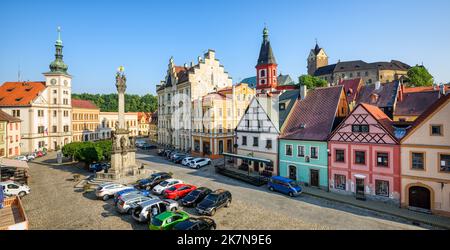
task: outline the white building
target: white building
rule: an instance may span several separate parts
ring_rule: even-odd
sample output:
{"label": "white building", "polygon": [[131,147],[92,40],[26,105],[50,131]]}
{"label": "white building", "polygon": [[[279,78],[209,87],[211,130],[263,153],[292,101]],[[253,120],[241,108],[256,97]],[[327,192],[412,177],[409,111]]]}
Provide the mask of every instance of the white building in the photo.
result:
{"label": "white building", "polygon": [[71,82],[72,78],[67,72],[67,66],[63,61],[63,55],[62,50],[63,46],[58,29],[58,38],[55,44],[56,52],[55,59],[50,65],[50,71],[43,74],[46,81],[22,82],[5,82],[0,88],[0,106],[3,111],[22,120],[21,133],[21,152],[30,152],[41,149],[46,148],[50,150],[55,150],[70,142],[72,137],[71,124]]}
{"label": "white building", "polygon": [[191,106],[192,101],[202,97],[212,92],[217,89],[232,86],[232,80],[219,61],[215,56],[215,50],[209,50],[205,53],[204,58],[199,57],[196,65],[191,64],[182,66],[175,66],[171,57],[168,67],[167,74],[164,81],[157,85],[158,103],[158,143],[168,146],[172,146],[184,150],[190,150],[193,146],[191,130],[192,125]]}
{"label": "white building", "polygon": [[[116,124],[118,121],[118,112],[100,112],[99,118],[100,122],[100,126],[98,131],[99,139],[103,139],[110,138],[111,136],[111,131],[115,131]],[[130,132],[130,136],[138,136],[139,132],[138,119],[138,113],[136,112],[129,112],[125,113],[125,126],[128,127],[128,128]]]}

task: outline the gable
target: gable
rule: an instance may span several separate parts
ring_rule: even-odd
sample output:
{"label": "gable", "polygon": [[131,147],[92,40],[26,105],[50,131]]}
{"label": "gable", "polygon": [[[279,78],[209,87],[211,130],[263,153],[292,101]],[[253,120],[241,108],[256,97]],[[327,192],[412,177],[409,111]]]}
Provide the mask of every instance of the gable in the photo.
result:
{"label": "gable", "polygon": [[[333,133],[330,138],[330,141],[346,142],[363,143],[388,144],[397,144],[397,141],[393,137],[374,116],[370,113],[360,104],[340,125]],[[360,133],[352,132],[352,125],[369,125],[369,133]]]}
{"label": "gable", "polygon": [[[278,127],[276,127],[268,115],[265,108],[263,107],[265,103],[263,100],[260,100],[255,96],[250,103],[247,108],[244,114],[236,127],[236,131],[242,131],[263,133],[279,133]],[[247,120],[249,121],[248,124],[249,125],[247,128]],[[261,101],[264,103],[259,102]]]}

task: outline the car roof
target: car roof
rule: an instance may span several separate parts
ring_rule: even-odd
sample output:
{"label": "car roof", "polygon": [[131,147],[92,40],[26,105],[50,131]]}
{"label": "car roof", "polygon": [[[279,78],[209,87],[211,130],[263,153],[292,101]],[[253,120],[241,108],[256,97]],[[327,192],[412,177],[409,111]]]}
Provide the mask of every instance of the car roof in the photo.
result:
{"label": "car roof", "polygon": [[200,220],[196,218],[190,217],[192,218],[190,218],[186,220],[176,224],[175,227],[175,228],[180,229],[186,229],[191,227],[199,222]]}
{"label": "car roof", "polygon": [[202,191],[203,191],[212,190],[206,187],[198,187],[197,190]]}
{"label": "car roof", "polygon": [[151,174],[153,176],[170,175],[166,172],[159,172]]}
{"label": "car roof", "polygon": [[129,195],[128,195],[124,197],[121,198],[124,202],[137,198],[144,195],[139,194],[131,194]]}
{"label": "car roof", "polygon": [[152,199],[145,201],[142,203],[141,204],[142,207],[146,207],[157,203],[162,202],[162,200],[158,198],[153,198],[155,199]]}
{"label": "car roof", "polygon": [[275,176],[271,177],[273,180],[276,180],[284,182],[290,182],[294,181],[290,179],[285,177],[279,176]]}
{"label": "car roof", "polygon": [[168,182],[177,181],[181,181],[178,179],[171,178],[169,179],[164,180]]}
{"label": "car roof", "polygon": [[211,194],[221,194],[226,192],[230,192],[229,191],[222,189],[216,189],[218,190],[214,190]]}
{"label": "car roof", "polygon": [[175,215],[175,213],[171,211],[165,211],[167,212],[160,213],[160,214],[156,216],[156,218],[162,221],[166,219]]}

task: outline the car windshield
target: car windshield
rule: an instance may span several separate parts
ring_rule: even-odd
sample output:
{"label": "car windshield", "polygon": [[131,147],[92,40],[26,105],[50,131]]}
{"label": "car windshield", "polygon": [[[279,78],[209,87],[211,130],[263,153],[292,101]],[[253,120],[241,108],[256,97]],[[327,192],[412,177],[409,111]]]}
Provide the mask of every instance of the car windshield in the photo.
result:
{"label": "car windshield", "polygon": [[175,191],[177,188],[174,186],[171,187],[166,190],[172,191]]}
{"label": "car windshield", "polygon": [[212,194],[208,195],[205,199],[213,202],[216,202],[217,198],[218,200],[218,195],[213,195]]}
{"label": "car windshield", "polygon": [[166,181],[164,181],[159,184],[159,185],[163,187],[167,186],[168,184],[168,182]]}
{"label": "car windshield", "polygon": [[289,185],[294,188],[300,187],[299,186],[299,184],[297,183],[298,182],[292,181],[288,183],[290,184]]}
{"label": "car windshield", "polygon": [[199,196],[200,192],[199,190],[195,190],[191,192],[188,194],[188,197],[190,197],[194,198]]}
{"label": "car windshield", "polygon": [[155,226],[161,226],[163,223],[163,221],[162,221],[157,218],[153,218],[152,220],[152,224]]}

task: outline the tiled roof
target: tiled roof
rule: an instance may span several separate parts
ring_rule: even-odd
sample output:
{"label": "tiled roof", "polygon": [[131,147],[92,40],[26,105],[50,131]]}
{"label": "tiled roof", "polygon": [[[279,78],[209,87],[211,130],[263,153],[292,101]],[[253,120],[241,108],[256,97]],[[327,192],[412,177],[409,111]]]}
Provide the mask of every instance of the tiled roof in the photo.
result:
{"label": "tiled roof", "polygon": [[45,82],[5,82],[0,88],[0,106],[30,106],[32,101],[43,91],[46,89]]}
{"label": "tiled roof", "polygon": [[[357,97],[357,103],[366,103],[380,107],[392,107],[397,97],[399,85],[398,81],[394,82],[381,84],[379,89],[375,89],[376,85],[377,84],[363,85]],[[372,103],[372,96],[377,95],[376,101]]]}
{"label": "tiled roof", "polygon": [[142,118],[143,117],[145,117],[145,120],[148,121],[149,121],[150,117],[151,117],[151,113],[149,112],[139,112],[137,113],[139,122]]}
{"label": "tiled roof", "polygon": [[335,118],[341,94],[343,90],[343,86],[334,86],[332,87],[317,88],[309,91],[305,99],[297,101],[295,105],[292,109],[289,117],[280,137],[282,139],[305,140],[310,140],[325,141],[331,132],[335,123]]}
{"label": "tiled roof", "polygon": [[415,120],[411,126],[410,130],[409,128],[403,140],[410,134],[419,126],[421,125],[421,123],[428,119],[429,116],[433,115],[434,112],[443,105],[445,105],[450,99],[450,94],[446,94],[448,95],[443,96],[437,100]]}
{"label": "tiled roof", "polygon": [[183,66],[175,66],[175,70],[177,75],[178,80],[178,84],[179,83],[185,82],[189,80],[188,74],[191,69],[192,68],[187,67],[187,68]]}
{"label": "tiled roof", "polygon": [[[423,87],[408,87],[404,89],[404,93],[421,92],[430,91],[434,91],[439,90],[439,87],[430,86],[427,86]],[[450,90],[450,84],[445,84],[447,85],[444,85],[445,90],[448,91]]]}
{"label": "tiled roof", "polygon": [[383,127],[386,130],[390,133],[393,138],[395,138],[393,123],[392,121],[379,107],[365,103],[361,103],[360,105],[366,109]]}
{"label": "tiled roof", "polygon": [[[277,76],[277,82],[279,86],[290,85],[294,85],[296,84],[289,75],[281,75],[281,74]],[[243,83],[247,83],[250,88],[256,88],[257,82],[257,77],[255,76],[251,77],[248,77],[239,82]]]}
{"label": "tiled roof", "polygon": [[290,111],[294,105],[296,100],[298,99],[300,93],[299,90],[289,90],[291,91],[286,91],[279,96],[279,104],[284,102],[285,108],[284,110],[279,109],[279,127],[281,128],[287,117]]}
{"label": "tiled roof", "polygon": [[276,62],[270,43],[270,41],[266,40],[264,40],[261,46],[259,55],[257,63],[257,66],[261,65],[270,64],[276,64]]}
{"label": "tiled roof", "polygon": [[439,91],[425,91],[421,92],[411,92],[403,93],[403,101],[397,101],[397,103],[394,111],[394,115],[420,116],[420,115],[437,100],[439,99]]}
{"label": "tiled roof", "polygon": [[343,85],[344,87],[345,94],[347,95],[347,100],[349,103],[355,100],[357,96],[359,90],[362,85],[363,85],[362,80],[361,78],[355,78],[357,79],[342,80],[339,84],[339,85]]}
{"label": "tiled roof", "polygon": [[364,61],[360,60],[356,60],[352,61],[343,61],[336,64],[328,65],[317,69],[314,75],[317,76],[339,72],[349,71],[362,70],[380,69],[381,70],[401,70],[405,71],[409,69],[410,66],[402,62],[396,60],[392,60],[389,62],[378,62],[368,63]]}
{"label": "tiled roof", "polygon": [[99,109],[94,103],[88,100],[71,99],[72,105],[73,108],[92,109]]}
{"label": "tiled roof", "polygon": [[13,122],[21,122],[20,118],[14,117],[1,110],[0,111],[0,121]]}
{"label": "tiled roof", "polygon": [[330,65],[324,66],[319,68],[314,72],[314,76],[319,76],[324,75],[333,74],[334,71],[336,67],[336,64],[332,64]]}

